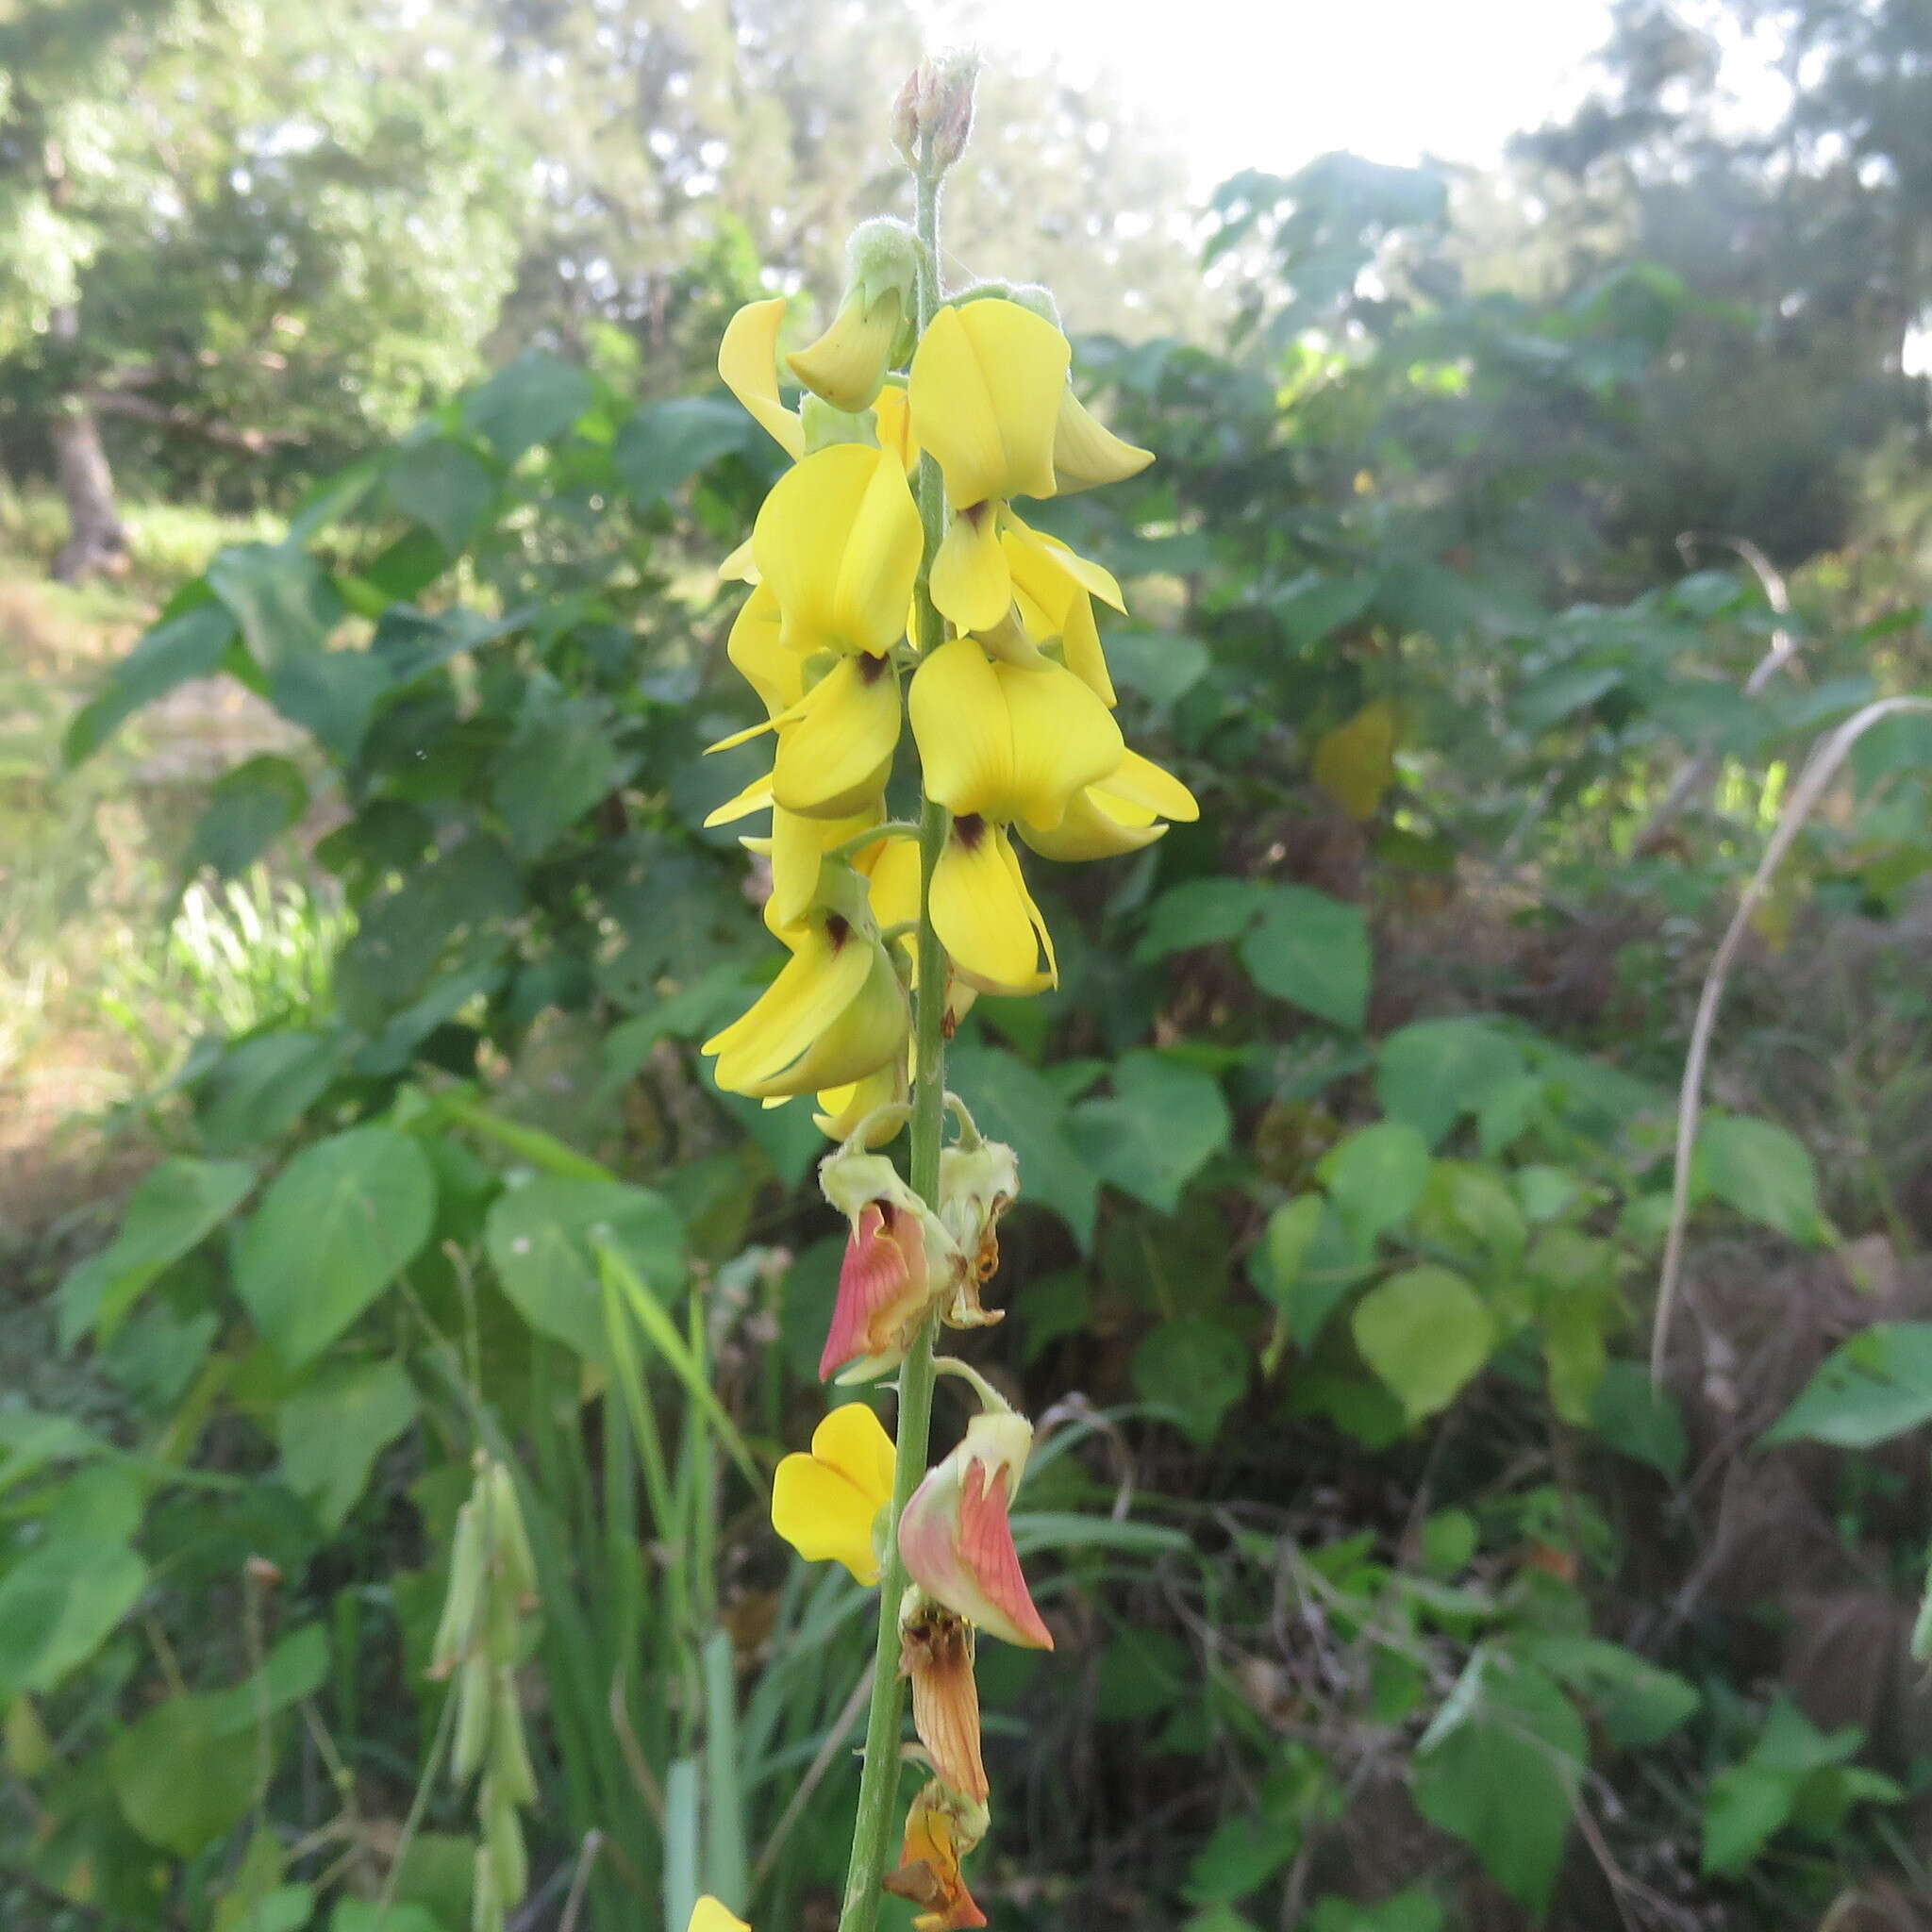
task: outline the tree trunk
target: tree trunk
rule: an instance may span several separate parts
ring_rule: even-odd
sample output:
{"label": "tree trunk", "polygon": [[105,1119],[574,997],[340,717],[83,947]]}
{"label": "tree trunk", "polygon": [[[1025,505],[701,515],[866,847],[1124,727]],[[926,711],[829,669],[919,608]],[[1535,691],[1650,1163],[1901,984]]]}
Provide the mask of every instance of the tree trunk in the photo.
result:
{"label": "tree trunk", "polygon": [[[63,397],[49,426],[58,483],[69,512],[70,535],[56,558],[52,573],[58,581],[75,583],[98,574],[120,575],[130,561],[126,534],[118,513],[110,469],[94,413],[81,394]],[[57,311],[51,321],[54,335],[71,341],[78,332],[78,313],[71,306]]]}

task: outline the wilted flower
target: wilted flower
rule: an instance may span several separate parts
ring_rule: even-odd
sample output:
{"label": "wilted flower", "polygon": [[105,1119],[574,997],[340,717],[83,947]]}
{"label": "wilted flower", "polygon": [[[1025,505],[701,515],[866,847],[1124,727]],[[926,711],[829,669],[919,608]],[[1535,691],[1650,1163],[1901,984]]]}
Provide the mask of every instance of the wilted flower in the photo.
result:
{"label": "wilted flower", "polygon": [[1032,1429],[1024,1418],[1010,1411],[991,1411],[973,1418],[959,1445],[925,1476],[900,1516],[898,1541],[908,1574],[926,1594],[991,1634],[1021,1646],[1052,1650],[1055,1642],[1030,1597],[1012,1540],[1008,1511],[1031,1448]]}
{"label": "wilted flower", "polygon": [[964,1932],[989,1923],[965,1886],[960,1862],[984,1838],[990,1823],[984,1805],[949,1790],[936,1780],[928,1783],[914,1799],[907,1819],[899,1868],[881,1881],[885,1890],[922,1907],[912,1921],[916,1932]]}
{"label": "wilted flower", "polygon": [[909,1681],[914,1728],[941,1781],[951,1790],[983,1804],[990,1792],[982,1757],[979,1704],[974,1667],[974,1641],[971,1626],[956,1613],[914,1591],[909,1593],[910,1607],[901,1617],[901,1674]]}

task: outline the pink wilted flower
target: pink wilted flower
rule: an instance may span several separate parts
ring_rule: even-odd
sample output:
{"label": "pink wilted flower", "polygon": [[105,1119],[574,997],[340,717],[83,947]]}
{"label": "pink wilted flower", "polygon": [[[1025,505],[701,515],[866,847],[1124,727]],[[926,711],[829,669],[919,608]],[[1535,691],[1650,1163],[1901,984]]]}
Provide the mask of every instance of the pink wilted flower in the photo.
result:
{"label": "pink wilted flower", "polygon": [[844,1383],[872,1379],[898,1366],[937,1301],[951,1298],[965,1272],[965,1260],[948,1229],[900,1177],[888,1158],[863,1152],[854,1141],[821,1164],[821,1185],[828,1201],[846,1215],[850,1228],[833,1314],[820,1366],[822,1380],[836,1374]]}
{"label": "pink wilted flower", "polygon": [[1030,1597],[1011,1536],[1008,1511],[1030,1451],[1033,1429],[1024,1417],[1010,1411],[989,1411],[974,1418],[958,1448],[929,1472],[905,1507],[899,1525],[899,1544],[910,1576],[926,1594],[986,1631],[1017,1645],[1053,1650],[1054,1641]]}

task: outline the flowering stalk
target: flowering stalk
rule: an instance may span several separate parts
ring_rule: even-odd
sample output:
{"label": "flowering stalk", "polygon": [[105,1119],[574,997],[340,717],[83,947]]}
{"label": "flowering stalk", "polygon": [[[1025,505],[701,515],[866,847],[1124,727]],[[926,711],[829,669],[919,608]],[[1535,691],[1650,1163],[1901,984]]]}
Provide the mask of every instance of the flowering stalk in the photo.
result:
{"label": "flowering stalk", "polygon": [[[896,104],[892,134],[917,183],[916,230],[881,217],[854,231],[844,302],[819,341],[783,359],[808,391],[794,411],[778,393],[783,296],[747,304],[725,329],[718,367],[727,386],[791,459],[723,573],[752,583],[726,648],[768,718],[713,749],[775,733],[772,768],[711,814],[713,824],[769,810],[771,833],[743,841],[771,862],[765,924],[791,958],[746,1011],[706,1042],[720,1088],[776,1104],[815,1092],[818,1125],[841,1146],[820,1164],[821,1189],[850,1226],[820,1374],[848,1387],[897,1372],[896,1443],[866,1401],[835,1407],[774,1478],[773,1524],[806,1558],[839,1561],[881,1597],[865,1753],[840,1932],[874,1932],[883,1890],[916,1904],[915,1932],[957,1932],[987,1923],[960,1869],[991,1827],[974,1661],[979,1638],[1053,1649],[1022,1572],[1009,1520],[1033,1431],[985,1379],[935,1351],[937,1330],[997,1324],[981,1295],[999,1265],[998,1223],[1021,1187],[1014,1150],[985,1139],[943,1082],[946,1036],[978,993],[1032,994],[1058,982],[1053,941],[1013,841],[1055,862],[1099,859],[1141,848],[1199,808],[1185,785],[1124,745],[1092,604],[1125,608],[1111,574],[1026,524],[1014,506],[1130,476],[1152,459],[1090,417],[1070,389],[1071,349],[1046,291],[984,283],[941,301],[938,227],[940,190],[972,124],[972,61],[924,64]],[[926,1468],[935,1375],[958,1369],[981,1405],[953,1453]],[[888,817],[888,791],[908,727],[923,795],[916,826]],[[930,1772],[899,1826],[900,1765],[909,1757]],[[881,1150],[910,1122],[909,1182]],[[901,1745],[908,1682],[918,1746]],[[941,1146],[948,1099],[959,1122],[956,1143]]]}
{"label": "flowering stalk", "polygon": [[[897,1536],[897,1524],[926,1470],[935,1374],[933,1348],[937,1310],[923,1322],[899,1370],[894,1480],[886,1537],[872,1691],[852,1851],[839,1932],[873,1932],[883,1896],[879,1886],[896,1824],[904,1688],[901,1673],[900,1607],[908,1577]],[[950,814],[929,793],[923,798],[919,841],[920,873],[910,1158],[911,1189],[937,1209],[943,1107],[947,960],[930,914],[932,878],[946,841]],[[917,235],[916,327],[923,335],[938,307],[939,203],[943,170],[935,161],[933,134],[923,132],[916,150]],[[942,631],[930,590],[931,568],[945,531],[943,484],[936,458],[926,451],[920,458],[917,497],[924,541],[914,597],[922,654],[937,649]]]}

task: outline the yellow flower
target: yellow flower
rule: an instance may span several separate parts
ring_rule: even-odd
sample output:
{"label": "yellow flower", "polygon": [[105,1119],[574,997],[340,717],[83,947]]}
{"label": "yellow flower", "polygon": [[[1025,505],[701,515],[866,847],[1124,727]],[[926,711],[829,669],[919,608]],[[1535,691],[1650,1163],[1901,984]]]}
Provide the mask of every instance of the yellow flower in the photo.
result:
{"label": "yellow flower", "polygon": [[804,455],[803,427],[798,414],[781,404],[776,380],[776,345],[789,306],[785,297],[776,297],[747,305],[735,314],[721,340],[718,360],[719,375],[742,407],[795,461]]}
{"label": "yellow flower", "polygon": [[699,1898],[695,1905],[686,1932],[751,1932],[748,1924],[735,1916],[716,1898],[708,1894]]}
{"label": "yellow flower", "polygon": [[1053,325],[1014,302],[986,298],[938,309],[910,363],[909,391],[913,426],[922,445],[941,465],[949,501],[958,509],[1019,495],[1048,497],[1055,493],[1053,457],[1060,398],[1066,384],[1071,356],[1068,341]]}
{"label": "yellow flower", "polygon": [[839,1560],[861,1585],[875,1585],[882,1572],[874,1525],[892,1494],[894,1446],[871,1407],[857,1402],[831,1410],[814,1430],[809,1454],[791,1454],[780,1461],[774,1478],[771,1514],[775,1530],[808,1560]]}
{"label": "yellow flower", "polygon": [[897,456],[868,445],[838,442],[804,458],[774,486],[756,520],[752,544],[761,578],[777,601],[782,645],[804,655],[823,649],[843,654],[887,654],[903,638],[923,547],[923,525]]}
{"label": "yellow flower", "polygon": [[714,1075],[721,1089],[766,1098],[783,1098],[862,1080],[904,1056],[909,1033],[909,1009],[905,988],[864,905],[862,882],[846,867],[822,867],[819,895],[799,927],[786,935],[793,955],[749,1011],[703,1044],[702,1052],[718,1057]]}
{"label": "yellow flower", "polygon": [[1107,858],[1141,849],[1164,834],[1168,821],[1191,822],[1199,818],[1199,805],[1186,786],[1154,762],[1128,749],[1115,771],[1074,796],[1059,825],[1047,830],[1022,825],[1019,834],[1028,846],[1045,858],[1063,862]]}
{"label": "yellow flower", "polygon": [[913,679],[909,709],[928,793],[953,812],[1050,828],[1059,824],[1074,794],[1107,775],[1120,764],[1124,749],[1120,730],[1103,701],[1071,670],[1044,658],[1030,667],[990,658],[977,641],[955,638],[923,662]]}
{"label": "yellow flower", "polygon": [[779,606],[771,586],[761,583],[756,586],[736,617],[727,639],[727,656],[734,666],[756,691],[774,718],[803,696],[806,657],[782,643]]}
{"label": "yellow flower", "polygon": [[929,903],[934,927],[958,974],[973,988],[995,994],[1024,995],[1057,983],[1057,963],[1045,922],[1029,892],[1005,828],[975,815],[956,817],[934,872]]}
{"label": "yellow flower", "polygon": [[964,631],[988,629],[1005,621],[1011,600],[1011,576],[1000,539],[1007,500],[1015,495],[1050,496],[1056,491],[1053,457],[1059,401],[1066,388],[1071,351],[1064,336],[1052,324],[1013,302],[991,298],[940,308],[912,358],[908,385],[912,427],[919,443],[940,462],[954,514],[931,570],[931,591],[937,608]]}
{"label": "yellow flower", "polygon": [[1035,645],[1058,644],[1064,663],[1110,708],[1117,703],[1091,608],[1096,596],[1119,612],[1126,608],[1117,581],[1103,567],[1080,557],[1058,540],[1033,531],[1009,514],[1001,539],[1008,565],[1018,624]]}

